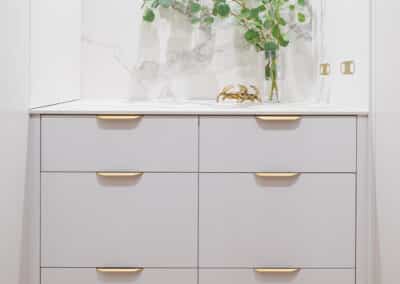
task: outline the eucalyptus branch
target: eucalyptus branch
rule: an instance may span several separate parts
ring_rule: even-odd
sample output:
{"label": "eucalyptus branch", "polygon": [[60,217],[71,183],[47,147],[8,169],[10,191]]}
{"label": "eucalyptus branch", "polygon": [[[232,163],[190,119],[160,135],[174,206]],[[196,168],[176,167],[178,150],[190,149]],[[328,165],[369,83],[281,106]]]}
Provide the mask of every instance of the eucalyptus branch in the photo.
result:
{"label": "eucalyptus branch", "polygon": [[[305,4],[306,0],[254,0],[255,5],[250,8],[246,4],[246,0],[213,0],[212,6],[201,4],[199,0],[143,0],[144,15],[143,19],[148,22],[153,22],[155,18],[154,10],[160,7],[170,8],[179,12],[187,16],[194,24],[199,23],[201,28],[210,27],[215,21],[215,17],[224,18],[232,17],[238,20],[238,23],[245,29],[244,36],[245,40],[255,47],[257,51],[264,51],[266,60],[265,73],[265,79],[271,81],[270,99],[272,99],[273,94],[278,92],[278,78],[277,67],[279,63],[277,58],[277,54],[281,48],[286,47],[290,44],[287,33],[287,25],[290,28],[306,22],[306,15],[301,11]],[[284,19],[281,15],[287,10],[295,15],[296,23],[287,24],[288,19]],[[233,4],[238,5],[233,12],[231,5]]]}

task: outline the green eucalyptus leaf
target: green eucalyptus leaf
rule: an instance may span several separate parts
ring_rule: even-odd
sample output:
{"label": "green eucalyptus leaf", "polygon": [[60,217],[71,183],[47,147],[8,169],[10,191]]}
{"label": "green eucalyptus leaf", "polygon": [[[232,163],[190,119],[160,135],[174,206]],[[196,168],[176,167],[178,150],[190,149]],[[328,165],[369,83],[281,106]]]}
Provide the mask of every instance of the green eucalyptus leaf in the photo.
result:
{"label": "green eucalyptus leaf", "polygon": [[259,10],[256,8],[252,9],[250,9],[249,18],[257,20],[259,19]]}
{"label": "green eucalyptus leaf", "polygon": [[152,9],[148,8],[147,8],[144,13],[143,18],[144,21],[149,22],[153,22],[155,18],[155,14]]}
{"label": "green eucalyptus leaf", "polygon": [[214,17],[210,16],[208,16],[203,19],[204,23],[210,25],[214,23]]}
{"label": "green eucalyptus leaf", "polygon": [[279,45],[283,47],[287,47],[288,46],[290,42],[286,36],[282,35],[281,36],[278,41],[279,41]]}
{"label": "green eucalyptus leaf", "polygon": [[274,23],[272,20],[267,19],[266,21],[265,19],[264,25],[264,29],[266,30],[270,30],[272,27]]}
{"label": "green eucalyptus leaf", "polygon": [[199,3],[195,2],[194,1],[191,5],[191,12],[195,14],[196,13],[200,12],[201,10],[201,5]]}
{"label": "green eucalyptus leaf", "polygon": [[221,17],[227,17],[230,13],[231,9],[230,11],[230,6],[228,4],[221,2],[221,3],[217,5],[217,14]]}
{"label": "green eucalyptus leaf", "polygon": [[299,12],[297,15],[297,18],[300,23],[304,23],[306,20],[306,16],[302,13]]}
{"label": "green eucalyptus leaf", "polygon": [[240,16],[244,18],[246,18],[250,16],[250,9],[246,8],[242,8],[240,12]]}
{"label": "green eucalyptus leaf", "polygon": [[250,29],[246,31],[244,36],[246,40],[250,43],[254,43],[253,44],[260,40],[260,36],[259,32],[253,29]]}
{"label": "green eucalyptus leaf", "polygon": [[213,17],[214,16],[218,16],[217,6],[215,5],[212,10]]}
{"label": "green eucalyptus leaf", "polygon": [[275,39],[279,39],[281,37],[281,33],[279,25],[274,25],[272,28],[272,34]]}
{"label": "green eucalyptus leaf", "polygon": [[281,17],[279,17],[278,21],[280,25],[285,26],[287,24],[286,20]]}

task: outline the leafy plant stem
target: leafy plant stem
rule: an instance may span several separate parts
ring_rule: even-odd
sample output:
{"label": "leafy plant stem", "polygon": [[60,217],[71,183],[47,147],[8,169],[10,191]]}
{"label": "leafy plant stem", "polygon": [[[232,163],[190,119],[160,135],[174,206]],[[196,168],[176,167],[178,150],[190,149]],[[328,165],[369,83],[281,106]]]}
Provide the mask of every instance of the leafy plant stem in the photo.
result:
{"label": "leafy plant stem", "polygon": [[[277,59],[276,55],[273,55],[268,58],[267,59],[266,68],[270,68],[271,69],[269,81],[270,79],[271,83],[271,84],[268,97],[270,101],[273,101],[274,94],[275,94],[278,100],[279,92],[279,88],[277,80],[278,80],[277,71],[276,69],[278,65]],[[267,80],[269,79],[267,78],[266,78]]]}
{"label": "leafy plant stem", "polygon": [[277,67],[280,63],[276,56],[282,48],[289,46],[290,42],[289,38],[290,34],[288,30],[296,28],[298,24],[305,24],[307,16],[304,12],[304,7],[309,4],[307,0],[213,0],[209,5],[205,4],[198,0],[143,0],[143,7],[144,11],[143,20],[149,22],[153,22],[156,16],[155,10],[160,7],[173,9],[187,16],[193,24],[199,24],[200,28],[209,31],[214,23],[216,18],[226,19],[227,18],[234,18],[239,26],[244,30],[244,39],[258,52],[263,52],[266,58],[265,75],[265,80],[270,81],[271,85],[269,92],[269,98],[272,102],[274,94],[278,97],[279,93]]}

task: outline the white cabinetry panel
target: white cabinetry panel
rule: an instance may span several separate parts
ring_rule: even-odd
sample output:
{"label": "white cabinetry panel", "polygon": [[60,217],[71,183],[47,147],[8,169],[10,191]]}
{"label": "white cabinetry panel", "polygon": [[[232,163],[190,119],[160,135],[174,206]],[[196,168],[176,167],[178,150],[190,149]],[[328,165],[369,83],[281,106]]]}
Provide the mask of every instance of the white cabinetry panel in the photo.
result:
{"label": "white cabinetry panel", "polygon": [[296,273],[284,274],[286,273],[264,274],[260,274],[251,269],[237,270],[201,269],[199,275],[200,283],[203,284],[275,284],[322,284],[354,284],[354,278],[355,272],[351,269],[336,269],[332,270],[324,269],[305,269]]}
{"label": "white cabinetry panel", "polygon": [[253,174],[210,174],[200,174],[200,223],[199,227],[200,257],[200,267],[254,267],[258,266],[321,267],[354,267],[355,253],[355,174],[303,174],[296,178],[269,178],[257,177]]}
{"label": "white cabinetry panel", "polygon": [[265,121],[251,117],[201,117],[200,122],[200,170],[207,172],[242,172],[268,171],[321,172],[355,172],[356,168],[356,117],[309,117],[305,116],[298,121]]}
{"label": "white cabinetry panel", "polygon": [[96,269],[42,269],[42,284],[167,284],[197,284],[197,271],[188,269],[187,270],[179,269],[175,270],[157,269],[146,269],[142,272],[137,274],[125,273],[120,274],[114,273],[107,274],[96,272]]}
{"label": "white cabinetry panel", "polygon": [[197,133],[198,121],[197,117],[159,116],[146,116],[137,120],[120,121],[116,120],[100,120],[93,116],[43,116],[42,121],[42,171],[90,171],[113,170],[162,171],[176,172],[197,171]]}
{"label": "white cabinetry panel", "polygon": [[140,177],[118,178],[97,177],[95,173],[44,173],[42,179],[42,267],[88,267],[111,266],[160,267],[195,267],[197,259],[197,176],[193,174],[155,174],[147,173]]}

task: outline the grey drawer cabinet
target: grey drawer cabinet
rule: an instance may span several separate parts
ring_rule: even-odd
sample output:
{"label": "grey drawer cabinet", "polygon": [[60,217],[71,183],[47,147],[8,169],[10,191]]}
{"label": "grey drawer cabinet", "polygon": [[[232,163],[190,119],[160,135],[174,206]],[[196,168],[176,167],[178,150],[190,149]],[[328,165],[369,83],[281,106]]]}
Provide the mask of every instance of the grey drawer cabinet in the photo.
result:
{"label": "grey drawer cabinet", "polygon": [[261,283],[316,284],[355,284],[358,271],[362,271],[361,246],[365,241],[360,234],[365,230],[364,202],[365,170],[358,165],[366,159],[364,155],[366,146],[360,137],[366,133],[366,119],[355,116],[310,116],[288,117],[165,115],[126,116],[126,119],[110,119],[106,116],[84,115],[40,115],[32,118],[39,161],[34,164],[37,171],[36,210],[37,247],[39,251],[41,273],[37,284],[126,284],[130,283],[217,284]]}

